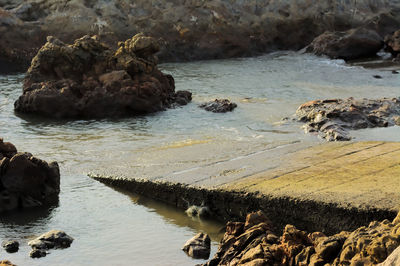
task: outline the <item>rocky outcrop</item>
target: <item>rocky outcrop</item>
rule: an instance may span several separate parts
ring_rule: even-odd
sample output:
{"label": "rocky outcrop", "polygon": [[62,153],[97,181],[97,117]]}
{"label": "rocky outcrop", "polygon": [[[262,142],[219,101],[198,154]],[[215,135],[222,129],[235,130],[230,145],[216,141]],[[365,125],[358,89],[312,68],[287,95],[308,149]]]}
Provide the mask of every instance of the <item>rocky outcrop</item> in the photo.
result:
{"label": "rocky outcrop", "polygon": [[15,111],[22,113],[26,113],[58,118],[94,118],[133,115],[161,111],[175,103],[185,104],[192,99],[189,92],[175,92],[174,80],[172,76],[163,74],[157,67],[157,57],[153,55],[159,50],[158,42],[153,38],[138,34],[124,42],[119,42],[119,48],[115,51],[111,49],[99,41],[96,36],[91,37],[85,36],[76,40],[72,45],[68,45],[53,37],[48,37],[48,41],[39,51],[33,60],[25,79],[23,93],[15,103]]}
{"label": "rocky outcrop", "polygon": [[399,125],[400,111],[400,98],[389,99],[385,98],[376,100],[363,99],[359,100],[352,98],[347,99],[318,100],[308,102],[302,105],[297,109],[296,114],[298,121],[305,122],[304,129],[306,133],[317,132],[322,137],[329,141],[344,141],[352,139],[347,130],[378,127],[386,127],[395,125]]}
{"label": "rocky outcrop", "polygon": [[6,251],[6,252],[10,253],[14,253],[18,251],[19,249],[19,242],[14,240],[7,240],[9,241],[4,241],[2,242],[2,246]]}
{"label": "rocky outcrop", "polygon": [[400,223],[396,219],[392,222],[385,220],[381,222],[373,222],[367,227],[362,227],[352,232],[342,232],[329,237],[320,232],[307,233],[298,229],[292,225],[286,225],[280,237],[273,233],[271,224],[263,214],[259,212],[247,215],[246,223],[234,222],[228,222],[225,235],[214,258],[204,265],[328,265],[370,265],[383,262],[400,244]]}
{"label": "rocky outcrop", "polygon": [[385,38],[385,50],[393,55],[393,57],[397,57],[400,53],[400,30],[398,30],[391,35],[387,35]]}
{"label": "rocky outcrop", "polygon": [[400,265],[400,247],[399,247],[394,251],[392,253],[383,263],[379,264],[379,266],[393,266]]}
{"label": "rocky outcrop", "polygon": [[56,230],[52,230],[31,241],[27,244],[32,248],[30,255],[33,258],[38,258],[46,256],[47,250],[52,249],[62,249],[70,247],[74,239],[62,231]]}
{"label": "rocky outcrop", "polygon": [[214,99],[216,100],[205,103],[199,105],[199,107],[207,111],[210,111],[216,113],[223,113],[233,111],[237,106],[237,104],[235,103],[230,102],[228,99]]}
{"label": "rocky outcrop", "polygon": [[35,157],[31,154],[18,152],[14,145],[8,142],[4,142],[0,137],[0,212],[20,208],[39,206],[56,201],[60,190],[60,178],[59,167],[56,162],[48,163]]}
{"label": "rocky outcrop", "polygon": [[184,245],[182,249],[189,256],[194,258],[195,259],[208,259],[210,255],[211,247],[211,242],[210,238],[207,234],[203,233],[200,233],[195,236],[187,241]]}
{"label": "rocky outcrop", "polygon": [[384,36],[394,27],[400,28],[398,13],[395,9],[400,6],[397,1],[372,1],[367,0],[349,1],[315,0],[255,1],[184,0],[168,1],[158,1],[137,0],[133,2],[118,0],[109,1],[97,0],[89,1],[85,0],[65,1],[55,0],[45,1],[25,0],[0,1],[0,37],[0,61],[7,62],[3,64],[4,71],[10,70],[10,63],[15,62],[19,69],[29,66],[30,61],[37,51],[46,41],[46,36],[51,35],[68,43],[84,35],[99,35],[101,40],[110,44],[126,39],[140,32],[144,32],[163,39],[164,44],[160,54],[161,60],[187,60],[221,58],[252,55],[278,49],[299,49],[305,47],[317,36],[326,31],[341,31],[367,24],[373,29]]}
{"label": "rocky outcrop", "polygon": [[333,59],[340,59],[349,60],[373,56],[383,48],[384,44],[383,39],[376,31],[363,28],[359,28],[345,31],[326,32],[314,39],[310,45],[306,49],[306,51],[318,55],[325,55]]}

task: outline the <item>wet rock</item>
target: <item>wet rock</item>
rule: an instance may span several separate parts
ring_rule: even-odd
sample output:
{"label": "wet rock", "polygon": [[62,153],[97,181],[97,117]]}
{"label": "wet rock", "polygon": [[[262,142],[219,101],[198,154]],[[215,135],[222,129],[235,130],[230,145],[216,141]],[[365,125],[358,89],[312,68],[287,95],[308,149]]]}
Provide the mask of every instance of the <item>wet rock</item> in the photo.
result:
{"label": "wet rock", "polygon": [[39,51],[33,60],[25,78],[23,93],[15,103],[15,110],[20,113],[30,113],[49,117],[88,118],[110,117],[142,114],[164,110],[178,100],[180,104],[187,103],[192,99],[189,92],[174,92],[175,86],[173,77],[162,73],[157,67],[157,58],[154,54],[159,50],[158,41],[140,33],[125,41],[119,43],[119,48],[115,51],[99,41],[97,36],[90,37],[86,36],[76,40],[72,45],[68,45],[54,37],[48,37],[47,42]]}
{"label": "wet rock", "polygon": [[45,257],[47,255],[47,251],[42,249],[34,249],[29,253],[31,254],[29,254],[31,258],[38,258]]}
{"label": "wet rock", "polygon": [[339,99],[311,101],[302,105],[297,109],[296,114],[298,121],[306,123],[304,127],[306,132],[318,132],[324,138],[329,141],[344,141],[352,139],[347,130],[352,130],[365,128],[382,127],[392,126],[396,124],[396,119],[400,114],[400,99],[395,98],[391,99],[386,98],[375,100],[364,99],[356,100],[352,97],[347,99]]}
{"label": "wet rock", "polygon": [[372,30],[361,28],[345,31],[326,32],[314,39],[310,45],[306,49],[307,52],[316,54],[317,55],[326,55],[333,59],[341,59],[348,60],[372,56],[374,55],[383,48],[383,39],[378,33]]}
{"label": "wet rock", "polygon": [[64,232],[59,230],[52,230],[48,232],[29,242],[28,245],[32,247],[32,249],[43,249],[45,250],[54,248],[56,249],[69,248],[74,239],[68,235]]}
{"label": "wet rock", "polygon": [[10,143],[4,142],[0,140],[0,153],[3,157],[0,161],[0,212],[13,209],[39,206],[56,201],[60,190],[60,176],[58,163],[54,162],[48,163],[33,156],[29,153],[17,153],[15,146]]}
{"label": "wet rock", "polygon": [[196,259],[208,259],[210,255],[210,239],[208,235],[203,233],[199,233],[191,239],[186,242],[182,249],[184,251],[188,254],[188,256],[192,257]]}
{"label": "wet rock", "polygon": [[213,101],[209,102],[199,105],[199,107],[205,109],[206,111],[210,111],[216,113],[223,113],[227,112],[232,111],[237,107],[237,104],[231,102],[227,99],[216,99]]}
{"label": "wet rock", "polygon": [[378,79],[382,79],[382,76],[378,75],[373,75],[374,78]]}
{"label": "wet rock", "polygon": [[385,44],[385,51],[389,52],[394,56],[392,57],[396,57],[399,55],[400,51],[400,30],[396,30],[392,35],[387,35],[384,40]]}
{"label": "wet rock", "polygon": [[187,105],[190,101],[191,103],[192,97],[192,93],[188,91],[177,91],[175,95],[175,102],[179,105]]}
{"label": "wet rock", "polygon": [[0,266],[16,266],[16,265],[7,260],[4,260],[0,261]]}
{"label": "wet rock", "polygon": [[9,253],[13,253],[18,252],[19,248],[19,242],[17,241],[11,240],[7,240],[9,241],[5,241],[2,243],[2,247]]}

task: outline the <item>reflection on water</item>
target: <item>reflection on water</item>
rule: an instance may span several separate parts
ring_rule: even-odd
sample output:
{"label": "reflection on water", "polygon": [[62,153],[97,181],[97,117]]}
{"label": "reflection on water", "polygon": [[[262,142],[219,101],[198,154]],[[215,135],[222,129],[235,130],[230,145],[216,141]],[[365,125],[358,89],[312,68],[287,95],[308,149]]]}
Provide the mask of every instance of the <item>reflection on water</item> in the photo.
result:
{"label": "reflection on water", "polygon": [[[175,77],[177,90],[189,90],[193,92],[193,102],[186,106],[144,116],[116,119],[88,120],[63,120],[45,119],[32,116],[15,116],[12,105],[21,93],[23,75],[0,76],[0,137],[15,144],[20,151],[28,151],[47,161],[58,161],[61,169],[61,191],[59,204],[48,209],[32,211],[22,215],[15,213],[0,217],[0,239],[13,238],[21,240],[21,251],[15,254],[1,253],[2,259],[9,259],[19,265],[190,265],[202,262],[187,257],[181,250],[182,245],[200,230],[208,231],[213,239],[213,252],[215,252],[221,225],[191,219],[182,212],[139,196],[122,194],[85,176],[89,171],[106,175],[152,178],[222,161],[227,161],[289,143],[307,142],[312,144],[320,141],[313,136],[305,135],[298,124],[281,120],[293,115],[300,104],[315,99],[354,97],[360,98],[397,97],[399,92],[400,76],[387,71],[345,65],[343,61],[285,52],[253,58],[166,64],[160,67]],[[23,239],[29,239],[51,229],[62,229],[75,238],[71,248],[60,251],[56,250],[42,260],[33,260],[28,257],[29,248]],[[351,134],[358,140],[399,140],[398,127],[357,131]],[[228,98],[239,105],[234,111],[226,114],[215,114],[198,108],[198,104],[216,98]],[[382,79],[375,79],[372,75],[381,75]],[[221,179],[227,173],[222,171]]]}

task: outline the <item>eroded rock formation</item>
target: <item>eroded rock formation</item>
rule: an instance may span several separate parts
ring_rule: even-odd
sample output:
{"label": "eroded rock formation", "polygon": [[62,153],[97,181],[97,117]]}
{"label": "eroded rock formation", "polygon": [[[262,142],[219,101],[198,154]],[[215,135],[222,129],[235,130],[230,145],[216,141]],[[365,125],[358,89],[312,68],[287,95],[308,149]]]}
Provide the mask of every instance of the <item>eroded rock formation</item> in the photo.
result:
{"label": "eroded rock formation", "polygon": [[296,114],[298,121],[305,122],[304,128],[307,133],[313,132],[317,132],[324,138],[329,141],[344,141],[352,139],[347,130],[378,127],[386,127],[396,125],[400,125],[400,98],[387,99],[386,98],[375,100],[366,99],[356,100],[352,97],[347,99],[318,100],[308,102],[302,105],[297,109]]}
{"label": "eroded rock formation", "polygon": [[393,33],[394,34],[388,35],[386,36],[384,42],[385,40],[385,50],[389,52],[394,56],[392,57],[397,57],[400,53],[400,30],[398,30]]}
{"label": "eroded rock formation", "polygon": [[228,222],[225,235],[214,258],[204,265],[328,265],[370,265],[383,262],[400,244],[400,222],[398,217],[392,222],[386,220],[379,222],[372,222],[367,226],[359,228],[352,232],[342,232],[329,237],[320,232],[307,233],[298,229],[292,225],[286,225],[280,238],[274,232],[269,220],[260,212],[248,215],[245,223],[237,222]]}
{"label": "eroded rock formation", "polygon": [[26,76],[24,83],[23,93],[15,103],[15,111],[22,113],[36,114],[49,117],[64,118],[93,118],[123,116],[147,113],[159,111],[169,107],[174,103],[185,104],[191,100],[190,92],[175,92],[174,80],[172,76],[163,74],[157,67],[157,57],[153,55],[159,50],[158,41],[142,34],[138,34],[124,42],[119,42],[119,48],[115,51],[100,42],[96,36],[91,37],[85,36],[76,40],[72,45],[68,45],[53,37],[48,37],[47,43],[42,47],[34,58]]}
{"label": "eroded rock formation", "polygon": [[400,28],[398,12],[394,9],[400,6],[398,1],[372,1],[368,0],[348,1],[319,0],[247,1],[236,0],[232,1],[204,0],[149,1],[145,0],[128,1],[120,0],[107,1],[101,0],[79,0],[71,1],[51,0],[47,1],[27,0],[2,0],[0,5],[0,62],[3,61],[3,69],[9,72],[11,63],[15,63],[21,69],[28,68],[31,59],[46,41],[46,36],[50,35],[68,43],[84,35],[99,35],[101,39],[110,45],[126,39],[141,31],[163,39],[165,44],[160,54],[161,60],[186,60],[240,56],[246,56],[278,49],[299,49],[305,47],[317,36],[326,31],[343,31],[366,24],[383,36],[392,32],[393,27]]}
{"label": "eroded rock formation", "polygon": [[60,178],[59,167],[56,162],[48,163],[32,156],[32,154],[18,152],[14,145],[8,142],[4,142],[0,137],[0,213],[4,211],[20,208],[39,206],[56,201],[60,188]]}

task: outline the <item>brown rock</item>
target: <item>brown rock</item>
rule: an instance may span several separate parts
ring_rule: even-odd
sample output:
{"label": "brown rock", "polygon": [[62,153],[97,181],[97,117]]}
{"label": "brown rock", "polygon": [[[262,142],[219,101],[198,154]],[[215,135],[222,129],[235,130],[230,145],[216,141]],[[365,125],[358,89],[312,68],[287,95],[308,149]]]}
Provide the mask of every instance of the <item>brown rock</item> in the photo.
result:
{"label": "brown rock", "polygon": [[260,211],[256,211],[258,212],[253,212],[248,214],[246,217],[246,221],[244,227],[245,230],[249,229],[249,228],[259,224],[262,223],[264,223],[270,225],[271,230],[272,228],[272,224],[270,220]]}
{"label": "brown rock", "polygon": [[378,265],[381,266],[396,266],[400,265],[400,246],[390,254],[385,261]]}
{"label": "brown rock", "polygon": [[199,233],[191,239],[186,242],[182,249],[184,251],[190,256],[196,259],[208,259],[210,255],[210,245],[211,241],[208,235],[203,233]]}
{"label": "brown rock", "polygon": [[400,30],[398,30],[394,32],[393,35],[387,35],[385,38],[385,50],[389,52],[395,57],[400,53]]}
{"label": "brown rock", "polygon": [[15,265],[9,261],[7,260],[4,260],[0,261],[0,266],[17,266]]}
{"label": "brown rock", "polygon": [[0,154],[4,156],[5,157],[10,158],[16,154],[17,153],[17,149],[16,148],[12,143],[8,142],[3,142],[3,140],[4,139],[0,138]]}

